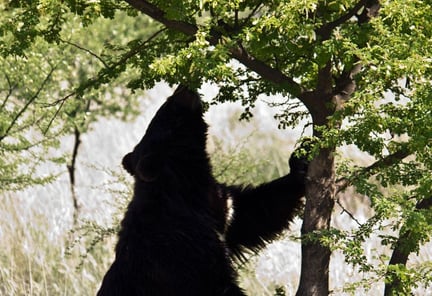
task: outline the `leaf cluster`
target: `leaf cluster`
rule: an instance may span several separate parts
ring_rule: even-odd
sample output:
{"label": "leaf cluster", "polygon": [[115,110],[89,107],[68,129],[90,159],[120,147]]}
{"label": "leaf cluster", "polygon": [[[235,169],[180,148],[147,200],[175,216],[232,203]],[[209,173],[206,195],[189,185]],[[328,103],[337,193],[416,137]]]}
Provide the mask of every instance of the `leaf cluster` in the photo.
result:
{"label": "leaf cluster", "polygon": [[[115,117],[127,120],[132,118],[137,114],[138,94],[133,94],[122,86],[127,78],[137,74],[133,70],[111,66],[111,60],[116,60],[128,50],[127,44],[132,38],[145,37],[147,30],[136,30],[143,22],[149,24],[147,19],[127,17],[126,12],[119,12],[116,17],[117,22],[107,19],[93,19],[91,23],[83,23],[83,16],[74,15],[70,9],[64,5],[51,7],[53,2],[12,2],[8,4],[2,16],[6,21],[1,24],[0,45],[4,45],[5,50],[1,50],[0,65],[3,71],[0,77],[0,171],[2,176],[1,185],[2,190],[16,190],[30,185],[44,183],[51,180],[54,176],[41,176],[36,172],[46,161],[55,164],[64,163],[68,159],[67,155],[60,155],[56,151],[62,138],[75,130],[84,133],[90,128],[92,123],[102,117]],[[97,17],[105,15],[102,9],[86,3],[86,8],[80,12]],[[48,39],[45,24],[54,21],[61,29],[55,37]],[[52,20],[54,13],[62,14],[61,20]],[[22,30],[28,32],[20,36]],[[111,43],[116,40],[117,45]]]}

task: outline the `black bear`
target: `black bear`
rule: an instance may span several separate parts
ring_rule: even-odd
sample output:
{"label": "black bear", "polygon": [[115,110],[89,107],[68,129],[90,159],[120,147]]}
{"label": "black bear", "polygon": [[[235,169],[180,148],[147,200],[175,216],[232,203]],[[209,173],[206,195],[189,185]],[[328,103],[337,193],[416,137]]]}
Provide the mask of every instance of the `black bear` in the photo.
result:
{"label": "black bear", "polygon": [[237,285],[235,272],[232,265],[232,255],[240,256],[245,248],[257,251],[284,230],[302,205],[302,197],[305,191],[304,181],[307,169],[306,158],[290,156],[290,174],[257,187],[231,186],[217,183],[213,177],[206,147],[207,125],[204,120],[202,103],[198,94],[184,86],[179,86],[156,113],[142,139],[134,149],[123,158],[122,165],[135,178],[134,195],[122,222],[114,261],[104,278],[98,295],[191,296],[240,296],[245,294]]}

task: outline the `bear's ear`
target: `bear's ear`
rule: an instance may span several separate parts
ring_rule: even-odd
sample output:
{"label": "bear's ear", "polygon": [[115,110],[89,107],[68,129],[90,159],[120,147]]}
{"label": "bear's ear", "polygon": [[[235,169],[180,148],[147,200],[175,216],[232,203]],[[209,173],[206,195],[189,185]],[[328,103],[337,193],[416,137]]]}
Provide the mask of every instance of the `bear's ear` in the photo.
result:
{"label": "bear's ear", "polygon": [[134,153],[130,152],[123,157],[122,161],[122,165],[125,170],[130,174],[133,176],[135,175],[135,166],[133,162],[133,154]]}
{"label": "bear's ear", "polygon": [[161,172],[161,163],[158,159],[157,157],[145,157],[145,156],[140,158],[136,167],[136,173],[138,178],[145,182],[152,182],[156,181],[159,177]]}
{"label": "bear's ear", "polygon": [[174,101],[187,108],[193,111],[199,110],[200,112],[202,109],[202,103],[199,95],[197,92],[190,89],[187,86],[180,84],[174,92],[172,96],[167,99],[170,100]]}

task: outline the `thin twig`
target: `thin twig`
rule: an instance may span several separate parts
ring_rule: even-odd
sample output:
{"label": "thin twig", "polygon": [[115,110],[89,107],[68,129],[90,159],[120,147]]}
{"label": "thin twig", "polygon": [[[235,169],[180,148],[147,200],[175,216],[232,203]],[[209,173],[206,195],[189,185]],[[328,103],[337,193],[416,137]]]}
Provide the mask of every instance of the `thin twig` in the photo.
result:
{"label": "thin twig", "polygon": [[54,115],[50,120],[50,121],[47,126],[44,132],[43,133],[45,136],[48,132],[48,131],[50,128],[55,119],[58,115],[63,106],[66,101],[67,100],[62,100],[64,101],[61,101],[60,105],[56,111]]}
{"label": "thin twig", "polygon": [[78,48],[78,49],[86,52],[87,53],[88,53],[97,59],[103,64],[105,68],[109,68],[109,65],[98,55],[92,51],[77,44],[73,42],[65,40],[60,38],[60,42],[61,41],[74,47]]}
{"label": "thin twig", "polygon": [[346,177],[338,179],[336,182],[336,192],[338,193],[346,189],[350,184],[351,186],[353,180],[364,174],[370,174],[374,173],[378,169],[390,166],[402,160],[412,154],[412,152],[404,146],[401,149],[379,160],[367,167],[364,167],[353,173],[353,178],[348,179]]}
{"label": "thin twig", "polygon": [[15,116],[8,127],[5,131],[3,135],[0,136],[0,141],[4,139],[9,133],[18,120],[32,103],[36,100],[41,92],[44,88],[46,84],[47,84],[56,68],[56,66],[52,67],[50,71],[45,78],[37,90],[34,94],[26,103],[23,107]]}
{"label": "thin twig", "polygon": [[345,213],[354,221],[360,226],[362,225],[355,216],[344,207],[341,202],[339,198],[336,201],[339,206],[341,207],[342,211],[342,213]]}
{"label": "thin twig", "polygon": [[[105,70],[113,71],[115,68],[119,66],[123,66],[130,58],[134,56],[141,51],[144,47],[161,33],[168,28],[163,28],[153,34],[147,39],[136,47],[132,49],[128,52],[118,61],[113,64],[108,66]],[[89,79],[85,84],[80,86],[70,93],[62,98],[55,101],[51,103],[43,105],[46,107],[51,107],[57,105],[61,103],[62,105],[65,101],[74,96],[79,92],[81,92],[89,88],[98,82],[102,77],[106,75],[107,71],[102,73],[100,72],[94,77]],[[56,111],[56,116],[58,113]]]}
{"label": "thin twig", "polygon": [[13,92],[16,88],[17,85],[16,84],[12,85],[11,81],[8,75],[5,72],[5,76],[8,83],[8,94],[7,92],[6,97],[3,102],[0,108],[1,111],[5,106],[7,103]]}

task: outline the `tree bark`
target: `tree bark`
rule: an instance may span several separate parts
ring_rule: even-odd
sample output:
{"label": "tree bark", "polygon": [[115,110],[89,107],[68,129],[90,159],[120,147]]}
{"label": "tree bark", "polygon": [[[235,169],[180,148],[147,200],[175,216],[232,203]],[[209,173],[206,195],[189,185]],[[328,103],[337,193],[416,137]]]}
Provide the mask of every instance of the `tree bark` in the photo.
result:
{"label": "tree bark", "polygon": [[334,179],[335,175],[334,170],[334,155],[333,150],[327,149],[323,149],[315,159],[311,162],[308,174],[308,178],[306,186],[306,202],[302,230],[302,261],[300,283],[296,296],[328,295],[329,287],[329,265],[331,252],[329,248],[324,246],[317,240],[310,240],[309,235],[314,234],[319,236],[319,231],[329,229],[330,225],[332,209],[334,204],[335,184]]}
{"label": "tree bark", "polygon": [[[334,156],[335,148],[330,148],[321,148],[318,155],[316,155],[309,166],[306,184],[306,201],[302,227],[301,231],[302,237],[302,261],[300,281],[296,296],[309,296],[314,295],[321,296],[328,295],[329,291],[329,266],[331,251],[328,247],[322,245],[319,240],[320,232],[330,229],[331,216],[334,204],[336,188],[335,183]],[[322,138],[321,131],[315,127],[330,127],[329,118],[336,110],[342,106],[344,100],[338,100],[336,95],[333,92],[332,84],[331,61],[329,61],[326,66],[319,70],[316,90],[304,94],[304,101],[312,117],[314,127],[313,134],[318,139]],[[352,88],[350,83],[346,83],[346,86],[342,89]],[[347,92],[348,96],[352,93]]]}

